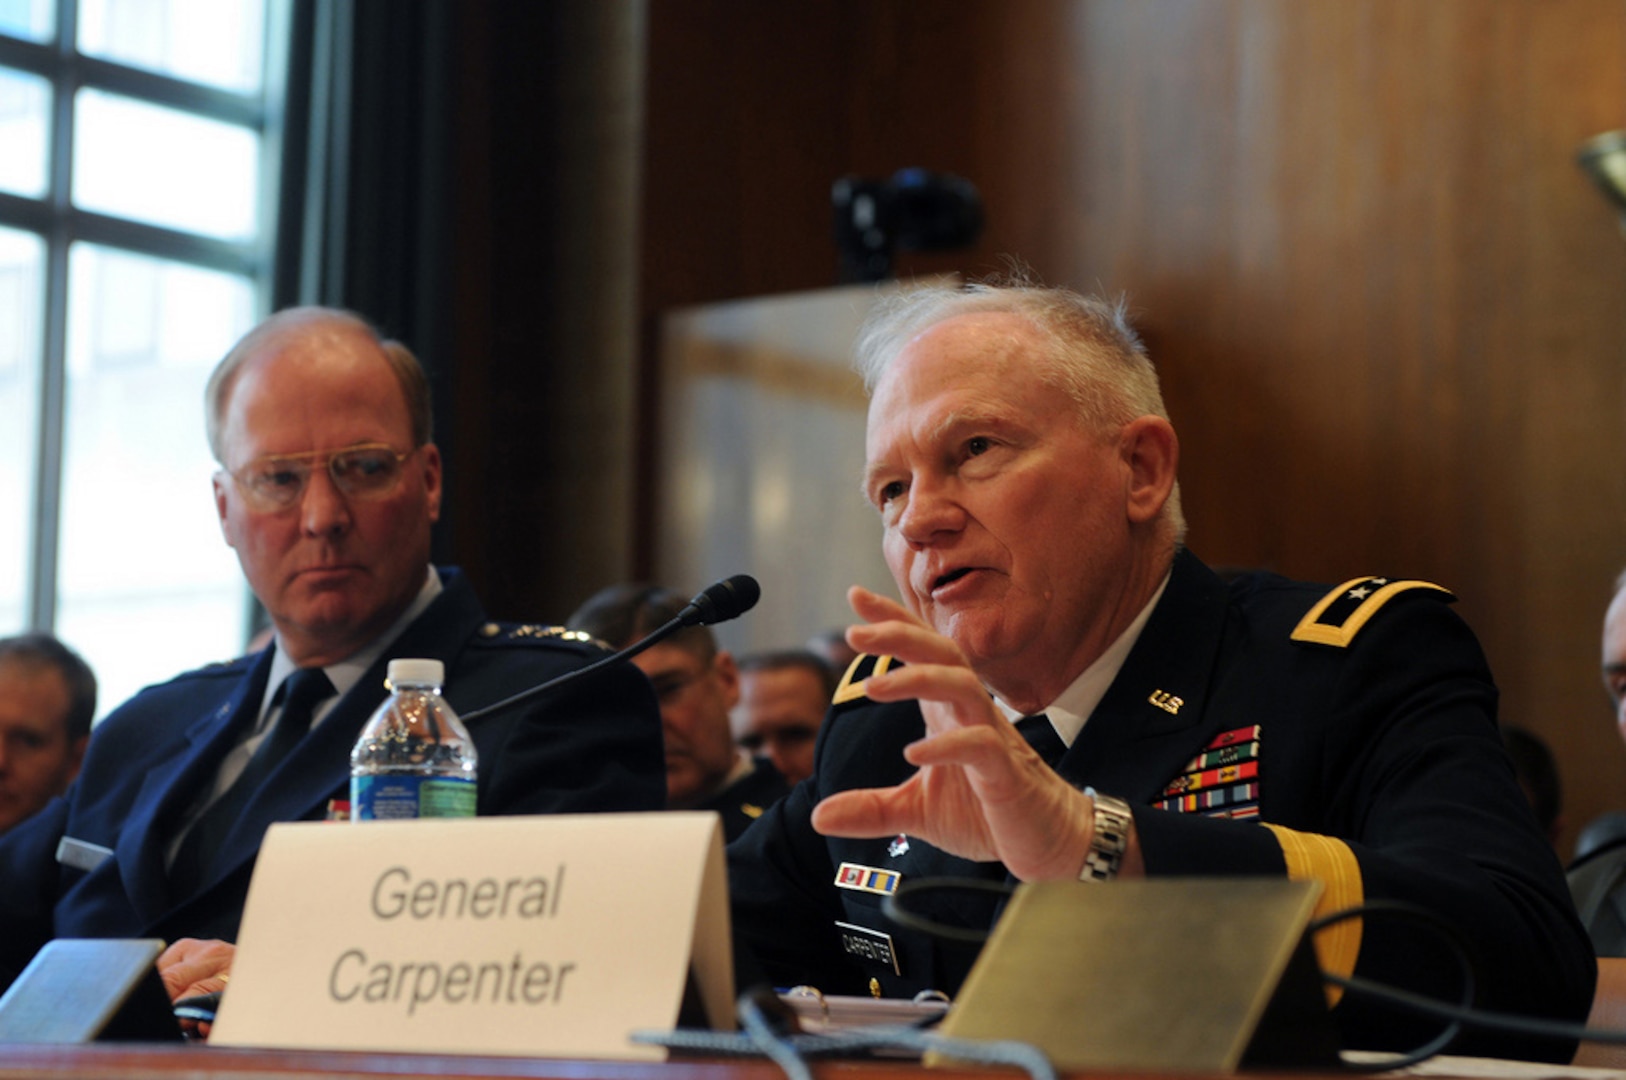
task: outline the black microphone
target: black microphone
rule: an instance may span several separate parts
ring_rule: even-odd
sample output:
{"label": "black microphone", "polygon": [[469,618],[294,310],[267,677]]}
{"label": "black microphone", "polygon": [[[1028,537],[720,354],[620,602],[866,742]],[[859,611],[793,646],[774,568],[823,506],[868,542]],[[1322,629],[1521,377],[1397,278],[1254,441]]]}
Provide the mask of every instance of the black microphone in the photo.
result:
{"label": "black microphone", "polygon": [[[760,585],[754,578],[745,574],[738,574],[713,584],[694,597],[679,614],[678,621],[681,626],[712,625],[733,619],[753,608],[760,598]],[[663,634],[664,627],[654,633]]]}
{"label": "black microphone", "polygon": [[737,574],[709,586],[696,596],[672,619],[631,645],[584,667],[578,668],[487,706],[459,715],[465,723],[505,709],[613,665],[630,659],[659,643],[679,630],[700,625],[708,626],[733,619],[750,610],[760,600],[760,584],[748,574]]}

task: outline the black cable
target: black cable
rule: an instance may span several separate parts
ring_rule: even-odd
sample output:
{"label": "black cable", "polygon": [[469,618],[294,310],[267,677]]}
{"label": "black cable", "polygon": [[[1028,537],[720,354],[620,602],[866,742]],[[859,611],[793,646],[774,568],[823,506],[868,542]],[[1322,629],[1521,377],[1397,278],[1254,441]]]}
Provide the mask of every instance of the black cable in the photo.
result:
{"label": "black cable", "polygon": [[1010,883],[971,878],[923,878],[915,881],[900,884],[894,892],[886,896],[882,903],[882,914],[900,926],[942,939],[963,943],[978,944],[984,943],[990,935],[991,930],[951,926],[909,911],[902,903],[903,898],[916,893],[946,891],[979,892],[1006,897],[1014,894],[1016,886]]}
{"label": "black cable", "polygon": [[[1457,1020],[1466,1025],[1545,1038],[1626,1044],[1626,1029],[1593,1028],[1581,1023],[1541,1019],[1471,1007],[1456,1006],[1394,987],[1354,977],[1345,977],[1323,974],[1326,981],[1437,1018]],[[1384,1064],[1385,1069],[1394,1068],[1389,1064]]]}
{"label": "black cable", "polygon": [[[1456,1005],[1410,991],[1354,976],[1339,976],[1324,972],[1322,978],[1331,984],[1431,1017],[1449,1020],[1457,1024],[1538,1037],[1626,1044],[1626,1030],[1589,1028],[1586,1024],[1536,1018],[1478,1008],[1472,1004],[1472,982],[1466,987],[1464,1001]],[[1469,946],[1454,926],[1436,914],[1418,906],[1396,901],[1370,901],[1364,904],[1335,913],[1309,924],[1312,931],[1369,911],[1399,914],[1427,922],[1449,942],[1470,981],[1473,971]],[[1391,1063],[1385,1063],[1384,1068],[1396,1067]]]}
{"label": "black cable", "polygon": [[[1306,929],[1310,934],[1351,918],[1395,916],[1414,920],[1437,932],[1463,974],[1463,997],[1456,1004],[1355,976],[1344,977],[1322,972],[1322,980],[1352,993],[1417,1014],[1446,1021],[1446,1027],[1427,1043],[1399,1057],[1372,1063],[1344,1063],[1353,1072],[1379,1072],[1407,1068],[1442,1052],[1460,1035],[1464,1026],[1540,1038],[1626,1044],[1626,1030],[1591,1028],[1582,1023],[1540,1019],[1478,1008],[1473,1004],[1478,980],[1470,945],[1453,924],[1426,908],[1400,901],[1372,900],[1313,920]],[[900,926],[944,940],[973,944],[984,943],[992,931],[943,924],[908,909],[903,900],[917,893],[949,891],[976,892],[1008,897],[1016,892],[1014,884],[971,878],[927,878],[902,884],[882,901],[882,913]]]}
{"label": "black cable", "polygon": [[[1373,900],[1332,913],[1310,922],[1306,930],[1311,935],[1338,923],[1371,915],[1396,915],[1424,923],[1441,935],[1449,951],[1459,964],[1463,978],[1462,1000],[1458,1008],[1471,1012],[1475,995],[1476,981],[1471,949],[1455,927],[1431,911],[1408,903],[1386,900]],[[1462,1031],[1464,1020],[1452,1015],[1445,1028],[1433,1039],[1396,1059],[1370,1063],[1345,1062],[1345,1067],[1352,1072],[1383,1072],[1411,1067],[1444,1052]],[[1347,979],[1322,971],[1323,980],[1351,991],[1394,1004],[1401,1003],[1373,991],[1383,989],[1382,985],[1365,980]],[[1434,1001],[1419,995],[1409,995],[1423,1000]]]}
{"label": "black cable", "polygon": [[736,1056],[763,1055],[778,1064],[789,1080],[813,1080],[806,1059],[833,1056],[846,1057],[878,1051],[901,1051],[915,1055],[937,1052],[970,1064],[1012,1066],[1023,1069],[1032,1080],[1058,1080],[1056,1071],[1042,1051],[1029,1044],[1008,1040],[952,1038],[921,1030],[919,1022],[904,1024],[876,1024],[820,1034],[806,1034],[777,1028],[775,1019],[766,1014],[761,1004],[750,992],[737,1000],[737,1014],[744,1030],[740,1033],[686,1030],[630,1032],[630,1041],[707,1054]]}
{"label": "black cable", "polygon": [[[902,927],[945,940],[974,944],[984,943],[992,931],[948,925],[910,911],[903,901],[912,894],[938,892],[977,892],[1001,896],[1014,895],[1015,884],[970,878],[927,878],[902,884],[882,902],[882,914]],[[1450,952],[1460,965],[1463,977],[1463,999],[1458,1008],[1471,1013],[1475,989],[1475,974],[1468,946],[1454,927],[1427,909],[1395,901],[1376,900],[1333,913],[1311,922],[1306,929],[1309,934],[1356,917],[1392,915],[1416,920],[1439,932]],[[1395,1059],[1369,1064],[1346,1063],[1351,1072],[1375,1072],[1406,1068],[1442,1053],[1460,1035],[1465,1021],[1454,1014],[1448,1014],[1446,1027],[1435,1038]],[[1408,1008],[1409,1002],[1385,998],[1382,985],[1363,980],[1345,980],[1323,973],[1323,979],[1359,993]],[[1419,995],[1409,995],[1424,1001],[1447,1007]]]}
{"label": "black cable", "polygon": [[[1473,1004],[1478,981],[1471,948],[1454,925],[1428,909],[1401,901],[1373,900],[1313,920],[1306,929],[1310,934],[1351,918],[1392,916],[1411,919],[1437,932],[1447,952],[1458,962],[1463,978],[1462,998],[1455,1004],[1357,977],[1342,977],[1323,972],[1323,980],[1353,993],[1448,1023],[1438,1036],[1401,1056],[1378,1063],[1345,1063],[1350,1072],[1379,1072],[1409,1067],[1443,1052],[1468,1026],[1546,1038],[1626,1043],[1626,1031],[1592,1030],[1581,1024],[1536,1019],[1478,1009]],[[882,902],[882,913],[900,926],[943,940],[973,944],[984,943],[992,931],[948,925],[911,911],[903,901],[914,894],[945,891],[976,892],[999,896],[1014,895],[1015,884],[971,878],[927,878],[902,884]]]}

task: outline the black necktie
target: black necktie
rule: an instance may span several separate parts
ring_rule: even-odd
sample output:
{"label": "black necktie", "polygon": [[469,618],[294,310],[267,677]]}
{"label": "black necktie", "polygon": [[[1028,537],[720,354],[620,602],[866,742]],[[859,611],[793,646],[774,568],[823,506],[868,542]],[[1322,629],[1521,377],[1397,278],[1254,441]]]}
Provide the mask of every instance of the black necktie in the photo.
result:
{"label": "black necktie", "polygon": [[1023,717],[1014,724],[1018,731],[1048,765],[1054,768],[1066,752],[1067,747],[1044,713]]}
{"label": "black necktie", "polygon": [[244,770],[227,791],[201,814],[183,839],[170,870],[171,896],[176,899],[191,895],[214,877],[214,864],[221,847],[246,805],[273,771],[309,731],[315,706],[336,692],[322,668],[298,669],[284,681],[279,693],[283,705],[275,725],[252,756]]}

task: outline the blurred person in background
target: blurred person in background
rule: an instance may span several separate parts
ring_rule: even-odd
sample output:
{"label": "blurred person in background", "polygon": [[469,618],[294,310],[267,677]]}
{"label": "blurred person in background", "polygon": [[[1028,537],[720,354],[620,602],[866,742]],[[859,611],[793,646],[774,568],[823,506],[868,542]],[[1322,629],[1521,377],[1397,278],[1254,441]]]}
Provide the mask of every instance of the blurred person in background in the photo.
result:
{"label": "blurred person in background", "polygon": [[1546,742],[1532,731],[1517,725],[1504,723],[1501,727],[1502,740],[1514,767],[1517,778],[1541,826],[1556,850],[1565,824],[1562,809],[1562,786],[1555,757]]}
{"label": "blurred person in background", "polygon": [[[721,815],[726,839],[732,841],[790,789],[785,779],[769,760],[754,757],[735,746],[729,715],[740,699],[740,675],[732,654],[719,648],[711,630],[704,625],[685,628],[633,658],[631,662],[647,676],[659,701],[665,747],[668,810],[714,810]],[[569,629],[586,633],[615,648],[625,648],[680,615],[690,599],[674,590],[644,583],[623,583],[604,588],[584,602],[566,621]]]}
{"label": "blurred person in background", "polygon": [[63,794],[78,774],[90,734],[98,696],[94,673],[77,653],[49,634],[28,634],[0,639],[0,834],[35,814],[56,796]]}
{"label": "blurred person in background", "polygon": [[838,678],[824,658],[804,649],[757,652],[741,658],[738,663],[741,689],[739,704],[733,709],[732,724],[736,743],[752,755],[768,758],[792,786],[813,773],[815,743],[822,720],[836,688]]}
{"label": "blurred person in background", "polygon": [[838,681],[845,674],[859,654],[846,641],[844,627],[834,627],[818,633],[809,639],[806,646],[809,651],[821,657],[831,669]]}

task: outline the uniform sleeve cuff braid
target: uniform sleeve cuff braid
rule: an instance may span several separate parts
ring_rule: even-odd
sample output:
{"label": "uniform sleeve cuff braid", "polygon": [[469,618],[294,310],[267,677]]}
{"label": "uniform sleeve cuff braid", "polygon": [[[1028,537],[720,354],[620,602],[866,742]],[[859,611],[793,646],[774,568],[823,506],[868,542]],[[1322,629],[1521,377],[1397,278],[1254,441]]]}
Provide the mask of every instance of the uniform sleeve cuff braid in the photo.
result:
{"label": "uniform sleeve cuff braid", "polygon": [[[1290,880],[1319,880],[1324,886],[1313,914],[1317,918],[1363,903],[1364,893],[1359,864],[1350,848],[1341,840],[1318,834],[1296,831],[1265,822],[1281,846]],[[1361,919],[1345,919],[1318,932],[1313,941],[1321,969],[1332,974],[1347,977],[1353,973],[1361,944],[1362,924]],[[1342,994],[1342,988],[1327,984],[1328,1006],[1336,1005]]]}

